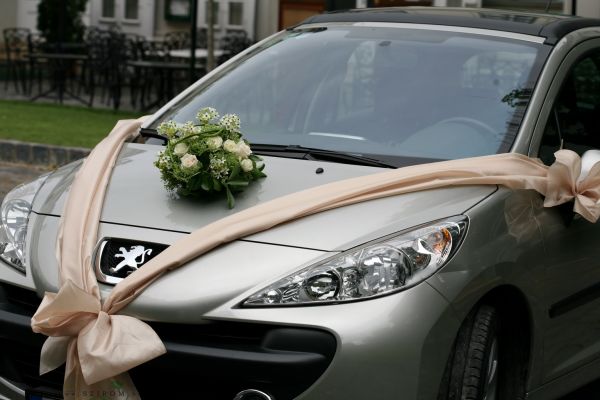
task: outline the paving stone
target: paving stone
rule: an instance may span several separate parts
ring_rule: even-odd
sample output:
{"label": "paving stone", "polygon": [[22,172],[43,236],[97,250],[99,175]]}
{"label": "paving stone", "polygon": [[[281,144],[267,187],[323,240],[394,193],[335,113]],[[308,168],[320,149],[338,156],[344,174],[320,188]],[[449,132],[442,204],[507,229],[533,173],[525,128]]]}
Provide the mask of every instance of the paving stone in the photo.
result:
{"label": "paving stone", "polygon": [[4,198],[5,194],[9,192],[13,188],[19,184],[31,181],[40,175],[49,171],[49,169],[45,167],[36,166],[21,164],[0,163],[0,201]]}

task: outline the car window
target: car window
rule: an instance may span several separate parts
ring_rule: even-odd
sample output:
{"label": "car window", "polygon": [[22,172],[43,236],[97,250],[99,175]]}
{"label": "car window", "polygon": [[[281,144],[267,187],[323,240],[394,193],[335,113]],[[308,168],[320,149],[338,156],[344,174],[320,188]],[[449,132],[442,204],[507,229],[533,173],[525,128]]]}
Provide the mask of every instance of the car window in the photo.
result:
{"label": "car window", "polygon": [[581,155],[587,150],[600,148],[600,121],[598,117],[600,110],[600,49],[590,53],[577,62],[566,77],[561,88],[546,125],[539,153],[539,157],[548,165],[554,161],[553,153],[561,147],[572,150]]}
{"label": "car window", "polygon": [[487,35],[420,29],[336,25],[326,28],[292,30],[281,34],[216,74],[167,110],[154,125],[169,119],[185,122],[193,119],[198,109],[208,106],[241,116],[243,133],[251,143],[303,146],[386,158],[453,159],[508,151],[518,131],[528,100],[548,50],[538,43]]}

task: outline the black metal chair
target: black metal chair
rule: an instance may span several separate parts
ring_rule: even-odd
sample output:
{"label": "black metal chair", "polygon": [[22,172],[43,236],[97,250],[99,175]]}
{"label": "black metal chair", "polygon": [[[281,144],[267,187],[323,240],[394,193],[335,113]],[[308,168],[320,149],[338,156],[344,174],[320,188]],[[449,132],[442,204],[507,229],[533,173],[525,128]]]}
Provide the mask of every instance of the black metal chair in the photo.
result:
{"label": "black metal chair", "polygon": [[164,42],[166,50],[173,50],[180,49],[189,48],[191,44],[190,41],[190,36],[189,32],[184,32],[178,31],[176,32],[169,32],[164,35]]}
{"label": "black metal chair", "polygon": [[[48,60],[38,59],[34,57],[29,57],[29,82],[28,93],[31,94],[35,82],[37,79],[38,89],[38,93],[42,92],[44,77],[48,75],[50,70]],[[45,51],[46,40],[40,33],[30,33],[27,38],[28,48],[28,54],[33,55],[37,53]]]}
{"label": "black metal chair", "polygon": [[7,79],[5,85],[7,91],[10,79],[14,81],[15,90],[19,93],[19,82],[24,93],[27,93],[27,69],[28,61],[27,57],[28,51],[28,36],[31,31],[27,28],[7,28],[3,30],[6,55]]}
{"label": "black metal chair", "polygon": [[228,59],[241,52],[252,45],[253,41],[248,37],[246,32],[242,30],[229,30],[226,34],[221,40],[219,46],[224,50],[224,54],[216,60],[220,64],[228,60]]}
{"label": "black metal chair", "polygon": [[86,69],[86,86],[90,96],[89,104],[92,105],[96,94],[96,87],[102,88],[101,96],[101,100],[112,104],[113,108],[117,110],[120,106],[121,92],[121,87],[124,81],[124,76],[127,65],[127,41],[124,34],[114,30],[98,30],[91,33],[87,38],[88,57]]}

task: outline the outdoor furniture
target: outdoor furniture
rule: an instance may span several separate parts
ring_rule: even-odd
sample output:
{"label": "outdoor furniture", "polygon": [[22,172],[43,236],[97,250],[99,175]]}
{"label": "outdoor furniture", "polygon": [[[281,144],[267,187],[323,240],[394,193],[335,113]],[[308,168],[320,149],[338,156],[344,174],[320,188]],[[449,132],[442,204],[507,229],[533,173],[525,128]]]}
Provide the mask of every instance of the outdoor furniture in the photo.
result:
{"label": "outdoor furniture", "polygon": [[[126,64],[134,69],[132,86],[139,89],[140,99],[140,108],[143,110],[148,110],[163,104],[174,96],[176,91],[175,85],[176,81],[176,74],[181,74],[185,76],[187,81],[190,66],[186,63],[165,61],[141,60],[128,61]],[[147,103],[148,99],[151,98],[151,93],[154,86],[156,90],[156,97],[154,101]],[[205,71],[205,66],[199,63],[194,66],[196,71]]]}
{"label": "outdoor furniture", "polygon": [[[168,53],[171,58],[187,59],[191,58],[191,49],[188,48],[186,49],[170,50]],[[205,60],[208,55],[208,50],[205,48],[195,48],[195,56],[196,60]],[[227,53],[227,50],[219,49],[214,49],[214,56],[217,58],[221,57]]]}
{"label": "outdoor furniture", "polygon": [[[67,88],[67,83],[69,71],[76,62],[87,62],[88,56],[83,54],[63,53],[52,52],[50,53],[34,53],[27,55],[32,62],[37,63],[44,61],[48,63],[51,74],[51,85],[49,89],[34,96],[29,100],[34,101],[42,97],[51,97],[56,98],[58,102],[62,104],[64,99],[65,95],[82,103],[87,105],[91,105],[85,100],[78,96]],[[54,92],[56,96],[50,96]]]}
{"label": "outdoor furniture", "polygon": [[135,56],[137,35],[127,35],[115,30],[102,30],[96,29],[86,34],[87,52],[87,60],[83,77],[84,87],[90,97],[89,104],[92,105],[96,96],[96,87],[101,89],[101,100],[111,104],[116,111],[120,106],[122,87],[127,80],[127,60]]}
{"label": "outdoor furniture", "polygon": [[151,40],[142,37],[137,41],[138,54],[138,59],[149,60],[164,61],[164,57],[168,55],[168,49],[164,39],[159,39],[161,38]]}
{"label": "outdoor furniture", "polygon": [[44,37],[38,33],[30,33],[27,38],[29,61],[29,77],[28,94],[31,95],[35,80],[37,80],[38,88],[38,93],[42,93],[42,87],[44,75],[49,76],[50,66],[46,59],[31,57],[31,55],[44,52],[44,48],[46,44]]}
{"label": "outdoor furniture", "polygon": [[232,30],[227,32],[226,36],[220,40],[220,47],[224,49],[224,53],[220,56],[216,56],[219,65],[224,62],[235,55],[236,55],[252,45],[253,41],[249,38],[247,36],[246,32],[241,30]]}
{"label": "outdoor furniture", "polygon": [[26,57],[28,50],[28,43],[27,38],[31,31],[27,28],[7,28],[2,31],[5,45],[7,74],[5,86],[6,91],[8,88],[9,82],[12,78],[14,82],[15,91],[19,92],[19,82],[21,85],[22,90],[25,94],[27,90],[26,84],[27,82],[27,65],[28,61]]}
{"label": "outdoor furniture", "polygon": [[190,47],[190,36],[189,32],[169,32],[164,35],[164,42],[167,49],[172,50],[181,49]]}

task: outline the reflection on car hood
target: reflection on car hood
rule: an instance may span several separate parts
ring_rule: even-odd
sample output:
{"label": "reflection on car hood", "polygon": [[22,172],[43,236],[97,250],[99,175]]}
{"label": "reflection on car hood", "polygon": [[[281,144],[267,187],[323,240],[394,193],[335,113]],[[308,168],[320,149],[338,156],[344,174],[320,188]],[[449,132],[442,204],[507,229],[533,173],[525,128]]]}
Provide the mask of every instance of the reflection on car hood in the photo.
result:
{"label": "reflection on car hood", "polygon": [[[129,144],[124,147],[113,173],[108,189],[101,218],[103,222],[187,233],[234,213],[275,198],[312,187],[335,181],[380,172],[379,168],[324,162],[271,157],[265,157],[267,178],[254,183],[243,192],[236,195],[236,207],[232,210],[228,209],[224,198],[204,199],[178,198],[165,190],[158,171],[153,165],[160,147],[140,144]],[[376,200],[332,210],[298,220],[245,238],[244,240],[329,251],[343,250],[376,238],[413,226],[441,218],[462,213],[495,190],[496,186],[473,186],[431,190]],[[59,170],[49,177],[36,198],[33,208],[36,213],[61,215],[68,189],[80,163],[76,163]],[[325,171],[319,174],[315,172],[320,166]]]}

